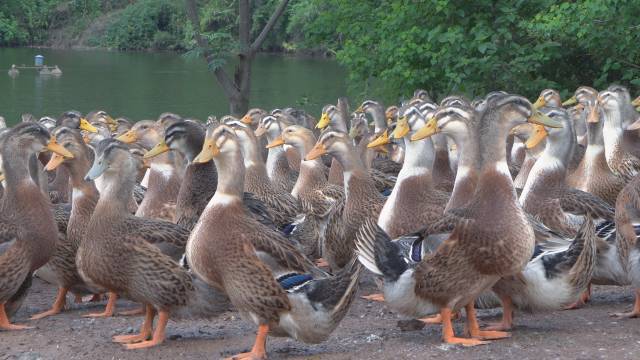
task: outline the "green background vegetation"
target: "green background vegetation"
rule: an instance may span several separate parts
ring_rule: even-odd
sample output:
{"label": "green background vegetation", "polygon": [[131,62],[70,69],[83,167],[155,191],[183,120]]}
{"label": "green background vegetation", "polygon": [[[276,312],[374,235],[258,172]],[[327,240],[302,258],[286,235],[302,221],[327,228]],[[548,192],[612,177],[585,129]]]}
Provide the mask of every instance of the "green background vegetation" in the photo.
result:
{"label": "green background vegetation", "polygon": [[[640,0],[589,0],[565,2],[542,0],[491,1],[433,0],[381,0],[359,1],[331,0],[292,0],[263,46],[263,51],[274,51],[333,55],[349,70],[351,92],[357,95],[395,99],[409,96],[416,87],[426,88],[438,97],[452,92],[474,96],[499,88],[535,97],[540,90],[548,87],[560,89],[565,95],[584,83],[600,88],[614,82],[630,86],[635,93],[640,89]],[[0,3],[0,46],[55,45],[54,35],[75,39],[83,45],[124,50],[169,50],[187,52],[196,48],[190,23],[186,19],[183,1],[177,0],[5,0]],[[237,49],[237,3],[229,0],[198,0],[202,33],[222,61]],[[279,0],[254,0],[253,5],[253,36],[260,32]]]}

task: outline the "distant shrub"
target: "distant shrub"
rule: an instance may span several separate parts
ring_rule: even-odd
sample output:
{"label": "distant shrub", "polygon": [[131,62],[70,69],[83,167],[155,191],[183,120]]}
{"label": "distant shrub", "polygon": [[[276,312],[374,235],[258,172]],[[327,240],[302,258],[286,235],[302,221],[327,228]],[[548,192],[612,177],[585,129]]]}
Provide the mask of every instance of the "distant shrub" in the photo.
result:
{"label": "distant shrub", "polygon": [[125,50],[137,50],[153,48],[158,49],[169,49],[173,50],[182,48],[181,41],[183,35],[184,13],[182,3],[169,0],[141,0],[125,8],[116,21],[111,24],[107,30],[102,42],[104,46]]}

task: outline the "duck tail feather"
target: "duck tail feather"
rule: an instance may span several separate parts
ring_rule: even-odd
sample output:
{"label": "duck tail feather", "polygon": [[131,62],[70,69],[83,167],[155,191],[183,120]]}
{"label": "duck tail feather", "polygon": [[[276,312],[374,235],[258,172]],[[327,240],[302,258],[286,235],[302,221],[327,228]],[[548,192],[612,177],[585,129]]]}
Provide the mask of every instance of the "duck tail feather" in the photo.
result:
{"label": "duck tail feather", "polygon": [[231,304],[226,294],[219,290],[209,285],[197,275],[192,272],[187,272],[192,280],[193,287],[192,292],[188,298],[187,303],[182,306],[177,307],[172,313],[177,319],[208,318],[213,318],[231,309]]}
{"label": "duck tail feather", "polygon": [[407,270],[408,266],[401,254],[401,250],[397,243],[393,242],[389,237],[377,224],[373,219],[367,219],[361,227],[356,237],[356,244],[358,259],[367,269],[376,274],[383,276],[387,279],[394,281],[403,273]]}

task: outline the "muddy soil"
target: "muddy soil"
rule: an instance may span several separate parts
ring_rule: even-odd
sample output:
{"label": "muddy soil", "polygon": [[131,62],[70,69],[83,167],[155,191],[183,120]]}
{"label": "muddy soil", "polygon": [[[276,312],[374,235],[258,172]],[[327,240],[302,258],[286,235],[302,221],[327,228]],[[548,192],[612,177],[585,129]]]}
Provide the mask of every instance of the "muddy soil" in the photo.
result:
{"label": "muddy soil", "polygon": [[[640,319],[615,319],[609,313],[629,310],[633,300],[633,290],[627,287],[595,287],[592,301],[583,309],[534,314],[516,313],[516,327],[511,338],[472,348],[443,345],[440,340],[440,327],[427,326],[420,330],[402,331],[398,326],[399,317],[382,304],[359,299],[355,301],[347,316],[327,342],[315,345],[308,345],[284,338],[269,338],[268,347],[269,359],[493,359],[640,359]],[[255,327],[231,312],[214,320],[169,322],[166,342],[156,348],[128,351],[110,341],[113,335],[137,332],[142,321],[141,317],[118,316],[106,319],[82,318],[81,314],[103,310],[104,303],[71,305],[69,310],[60,315],[37,321],[27,321],[30,315],[48,309],[57,291],[53,286],[36,279],[25,304],[13,320],[17,323],[28,323],[36,328],[31,330],[16,332],[0,332],[0,360],[9,359],[33,360],[41,359],[219,359],[249,350],[254,340]],[[480,321],[497,320],[500,310],[479,310]],[[118,300],[118,310],[128,310],[136,308],[132,302]],[[373,286],[363,286],[360,293],[367,294],[373,291]],[[457,334],[463,331],[463,321],[456,321]]]}

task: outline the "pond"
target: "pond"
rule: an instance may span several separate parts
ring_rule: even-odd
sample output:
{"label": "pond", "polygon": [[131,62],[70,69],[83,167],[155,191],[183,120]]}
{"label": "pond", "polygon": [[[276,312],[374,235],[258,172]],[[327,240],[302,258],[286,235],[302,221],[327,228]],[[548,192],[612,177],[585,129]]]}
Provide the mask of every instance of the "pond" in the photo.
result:
{"label": "pond", "polygon": [[[20,120],[20,114],[28,112],[38,117],[46,115],[57,116],[66,110],[75,109],[84,113],[97,109],[104,109],[113,116],[126,116],[132,120],[155,119],[160,113],[168,111],[204,120],[211,114],[219,116],[228,113],[228,105],[224,94],[203,60],[186,58],[174,53],[120,52],[97,50],[64,50],[21,48],[0,48],[0,113],[11,125]],[[251,101],[251,106],[268,109],[292,106],[303,108],[318,117],[323,104],[335,103],[338,97],[346,95],[346,73],[335,61],[326,59],[314,59],[260,54],[254,62]],[[12,64],[32,66],[36,54],[44,55],[46,65],[58,65],[64,73],[59,77],[40,75],[33,69],[21,70],[20,75],[14,78],[6,74]]]}

